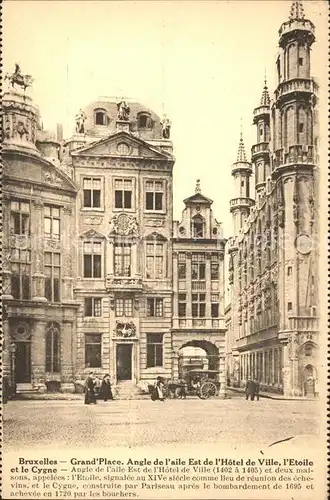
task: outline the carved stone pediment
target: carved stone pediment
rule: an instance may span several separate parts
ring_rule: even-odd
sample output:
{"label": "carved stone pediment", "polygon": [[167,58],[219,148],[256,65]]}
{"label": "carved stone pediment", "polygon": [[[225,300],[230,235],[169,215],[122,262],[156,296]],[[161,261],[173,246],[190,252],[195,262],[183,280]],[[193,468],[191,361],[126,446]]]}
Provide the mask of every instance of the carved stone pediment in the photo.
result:
{"label": "carved stone pediment", "polygon": [[152,146],[140,139],[127,132],[121,131],[90,145],[84,147],[72,153],[72,156],[77,157],[119,157],[146,158],[158,160],[167,160],[172,158],[171,154]]}
{"label": "carved stone pediment", "polygon": [[147,240],[152,240],[165,241],[168,239],[163,235],[155,231],[145,236],[146,241]]}
{"label": "carved stone pediment", "polygon": [[91,229],[84,232],[80,235],[80,238],[87,239],[97,238],[100,239],[105,239],[105,235],[93,229]]}

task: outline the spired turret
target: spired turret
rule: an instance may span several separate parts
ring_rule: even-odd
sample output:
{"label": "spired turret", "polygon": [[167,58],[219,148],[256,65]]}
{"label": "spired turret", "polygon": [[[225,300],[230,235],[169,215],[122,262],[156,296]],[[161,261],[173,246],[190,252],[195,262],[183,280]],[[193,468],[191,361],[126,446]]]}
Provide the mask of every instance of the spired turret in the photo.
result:
{"label": "spired turret", "polygon": [[247,161],[242,132],[241,133],[238,149],[237,160],[232,166],[232,174],[234,178],[235,191],[237,196],[230,200],[230,211],[233,217],[234,235],[237,236],[243,227],[245,221],[249,215],[251,206],[254,206],[254,200],[250,198],[250,178],[252,174],[252,167],[251,163]]}
{"label": "spired turret", "polygon": [[315,42],[314,24],[305,17],[302,1],[293,1],[291,8],[289,20],[283,23],[279,31],[279,44],[281,51],[277,61],[278,85],[275,91],[275,104],[272,110],[272,128],[274,132],[274,141],[273,148],[275,152],[272,163],[274,177],[278,175],[280,170],[290,165],[302,165],[307,169],[315,164],[316,158],[314,147],[314,107],[316,107],[318,86],[311,76],[310,69],[311,45]]}
{"label": "spired turret", "polygon": [[255,166],[255,178],[256,198],[257,200],[265,188],[267,179],[271,175],[270,168],[270,154],[269,150],[270,132],[270,99],[266,80],[265,80],[261,98],[260,105],[254,109],[253,116],[253,122],[257,127],[257,143],[252,146],[251,152],[252,160]]}

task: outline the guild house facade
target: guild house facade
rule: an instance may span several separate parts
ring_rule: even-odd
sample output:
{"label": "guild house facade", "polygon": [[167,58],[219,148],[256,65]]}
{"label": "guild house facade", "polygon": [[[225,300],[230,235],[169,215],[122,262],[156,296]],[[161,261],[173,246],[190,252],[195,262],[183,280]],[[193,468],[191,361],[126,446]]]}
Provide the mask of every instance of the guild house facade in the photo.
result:
{"label": "guild house facade", "polygon": [[15,72],[8,77],[12,84],[4,95],[4,178],[3,277],[4,347],[3,358],[5,374],[12,385],[17,384],[18,390],[52,390],[71,391],[80,390],[87,373],[92,370],[100,377],[109,372],[121,398],[129,397],[153,383],[158,375],[168,378],[179,376],[180,359],[188,359],[184,348],[190,348],[189,359],[196,361],[196,349],[202,351],[206,366],[221,370],[221,378],[225,375],[224,354],[223,261],[225,244],[220,225],[212,216],[211,201],[202,194],[198,183],[195,194],[186,200],[182,221],[173,223],[173,147],[170,137],[171,123],[166,116],[161,120],[154,112],[135,102],[105,100],[92,103],[77,113],[75,134],[64,141],[60,125],[55,136],[42,129],[39,112],[29,97],[25,87],[31,84],[31,77],[22,73],[17,64]]}
{"label": "guild house facade", "polygon": [[[305,17],[302,2],[294,1],[288,18],[279,29],[279,53],[276,63],[278,84],[271,99],[265,82],[260,104],[253,110],[253,121],[256,127],[256,144],[252,146],[251,163],[247,160],[242,137],[239,146],[237,160],[232,167],[236,196],[229,202],[233,219],[234,235],[228,242],[231,303],[226,309],[227,341],[227,376],[229,384],[241,386],[251,377],[258,378],[264,390],[280,392],[288,396],[314,395],[318,377],[318,290],[318,218],[317,93],[318,87],[311,75],[311,47],[315,40],[314,24]],[[255,193],[250,189],[252,175],[254,175]]]}

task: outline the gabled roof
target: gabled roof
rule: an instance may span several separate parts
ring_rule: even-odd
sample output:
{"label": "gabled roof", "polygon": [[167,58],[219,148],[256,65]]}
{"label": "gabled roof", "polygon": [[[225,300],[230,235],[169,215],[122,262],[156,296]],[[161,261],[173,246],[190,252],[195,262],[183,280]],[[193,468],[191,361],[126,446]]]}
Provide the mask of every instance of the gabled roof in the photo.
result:
{"label": "gabled roof", "polygon": [[197,179],[196,183],[195,194],[183,200],[186,205],[189,204],[204,204],[211,205],[214,201],[210,199],[205,196],[201,193],[200,180],[201,179]]}
{"label": "gabled roof", "polygon": [[[79,149],[72,152],[72,156],[89,156],[116,157],[145,158],[161,160],[174,160],[174,156],[170,153],[159,149],[125,131],[120,131],[114,134],[113,134],[106,138]],[[117,148],[120,143],[126,143],[130,149],[125,153],[120,153]]]}
{"label": "gabled roof", "polygon": [[184,198],[184,203],[187,204],[206,204],[210,205],[214,202],[213,201],[202,194],[201,193],[197,193],[193,195],[185,199]]}

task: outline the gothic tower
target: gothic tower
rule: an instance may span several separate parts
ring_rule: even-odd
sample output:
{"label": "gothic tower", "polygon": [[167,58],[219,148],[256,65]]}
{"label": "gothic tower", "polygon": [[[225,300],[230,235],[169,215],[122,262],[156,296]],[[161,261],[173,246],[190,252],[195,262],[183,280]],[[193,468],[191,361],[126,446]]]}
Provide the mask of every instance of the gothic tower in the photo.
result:
{"label": "gothic tower", "polygon": [[244,225],[244,222],[249,215],[251,206],[254,204],[254,200],[250,198],[250,178],[252,174],[252,165],[247,161],[243,139],[241,131],[241,135],[238,148],[237,161],[232,166],[232,175],[234,178],[235,193],[236,197],[230,200],[230,212],[232,213],[233,221],[233,226],[234,236],[237,236]]}
{"label": "gothic tower", "polygon": [[266,187],[266,180],[271,176],[270,167],[270,153],[269,149],[270,133],[270,99],[266,79],[265,82],[261,98],[260,105],[254,109],[253,116],[253,122],[257,128],[257,143],[252,146],[251,155],[252,153],[252,161],[255,166],[255,198],[257,205],[259,204]]}
{"label": "gothic tower", "polygon": [[[314,352],[316,346],[315,329],[317,300],[315,290],[317,278],[317,260],[316,249],[314,243],[316,234],[315,211],[316,199],[315,180],[317,172],[316,138],[315,133],[316,119],[317,85],[311,76],[310,65],[311,46],[315,40],[313,23],[305,18],[302,2],[294,1],[292,5],[289,20],[283,23],[279,31],[279,45],[281,51],[277,61],[278,84],[272,109],[273,148],[272,169],[272,178],[275,185],[275,194],[274,199],[277,210],[279,231],[278,264],[279,310],[280,314],[279,335],[284,349],[284,386],[294,395],[299,393],[299,377],[303,368],[302,364],[301,350],[307,341],[304,331],[310,331],[308,339]],[[309,358],[309,365],[315,366],[316,362]]]}

